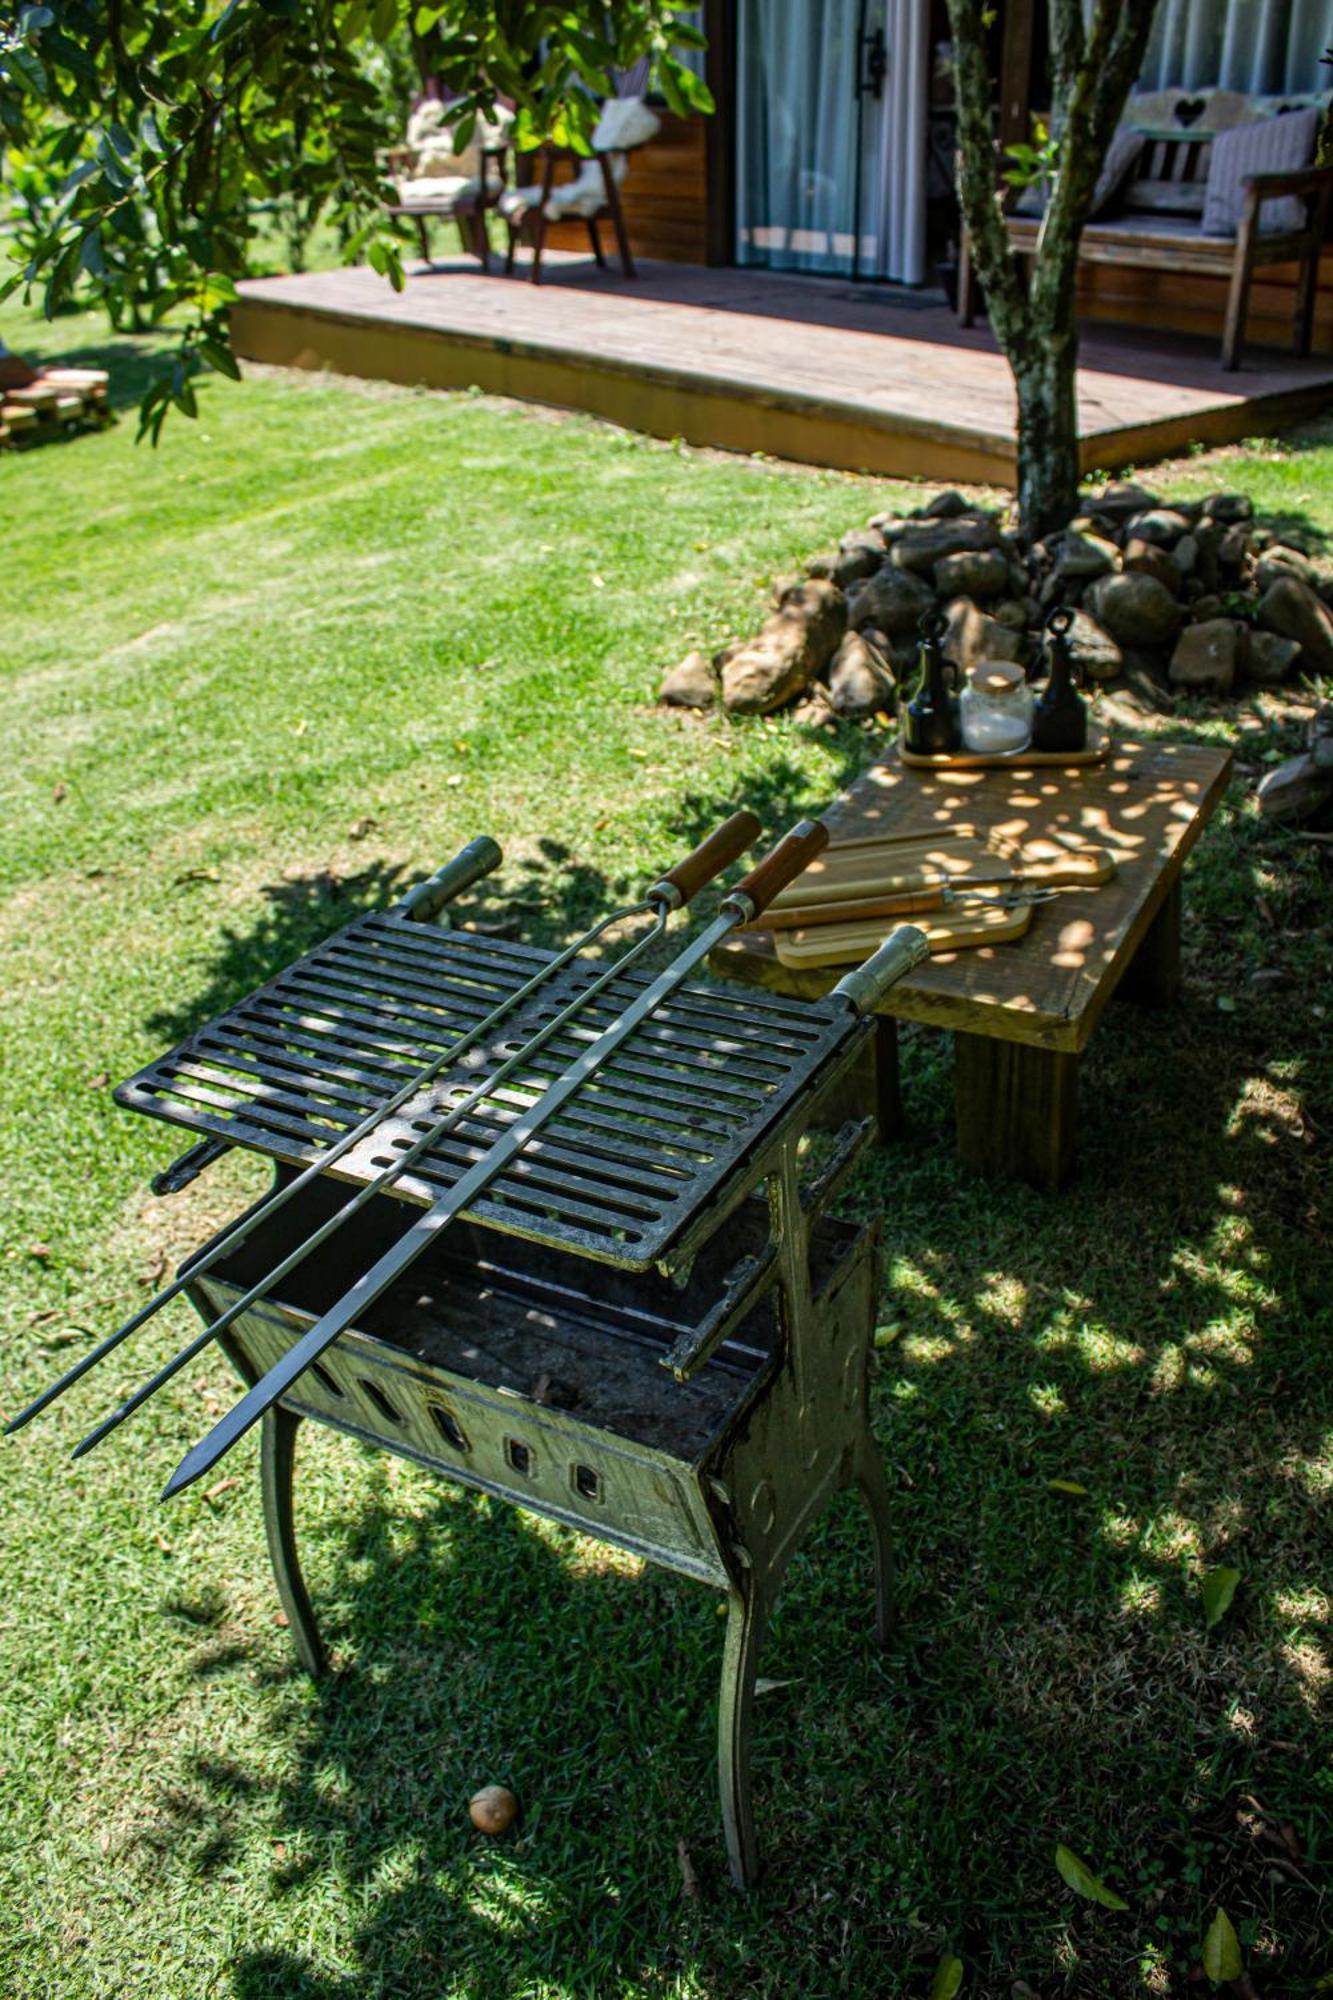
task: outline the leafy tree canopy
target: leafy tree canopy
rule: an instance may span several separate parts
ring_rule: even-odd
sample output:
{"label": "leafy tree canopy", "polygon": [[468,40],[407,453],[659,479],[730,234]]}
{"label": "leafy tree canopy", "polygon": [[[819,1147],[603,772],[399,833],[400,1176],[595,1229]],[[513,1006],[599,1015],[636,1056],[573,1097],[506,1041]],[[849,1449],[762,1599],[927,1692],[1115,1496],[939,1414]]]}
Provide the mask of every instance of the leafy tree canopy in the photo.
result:
{"label": "leafy tree canopy", "polygon": [[169,407],[196,414],[194,376],[210,367],[236,375],[227,339],[227,312],[248,266],[256,203],[282,200],[310,223],[322,212],[335,223],[349,261],[367,260],[397,287],[403,283],[396,226],[381,210],[387,191],[379,154],[400,135],[409,95],[426,74],[459,100],[458,136],[465,141],[475,115],[505,98],[517,111],[516,144],[529,148],[548,138],[584,149],[601,97],[614,93],[614,73],[649,57],[656,85],[675,111],[712,109],[706,88],[681,60],[681,50],[702,43],[684,0],[617,0],[611,5],[417,0],[231,0],[201,7],[170,0],[49,0],[0,19],[0,127],[18,220],[13,252],[18,264],[0,288],[39,296],[49,317],[76,294],[104,305],[117,325],[171,316],[180,339],[170,367],[145,396],[140,429],[156,440]]}

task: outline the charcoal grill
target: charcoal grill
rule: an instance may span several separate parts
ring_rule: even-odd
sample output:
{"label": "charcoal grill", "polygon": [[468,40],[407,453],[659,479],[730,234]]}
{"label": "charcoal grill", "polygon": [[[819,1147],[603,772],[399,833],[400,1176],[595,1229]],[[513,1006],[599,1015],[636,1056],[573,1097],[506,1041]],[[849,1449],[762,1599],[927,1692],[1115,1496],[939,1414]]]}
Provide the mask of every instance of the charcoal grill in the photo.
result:
{"label": "charcoal grill", "polygon": [[[872,1133],[871,1119],[844,1124],[814,1172],[802,1142],[829,1114],[873,1029],[869,970],[814,1004],[687,983],[641,1024],[469,1209],[302,1374],[263,1418],[260,1453],[266,1531],[279,1594],[301,1662],[317,1674],[326,1660],[298,1557],[293,1504],[296,1435],[302,1420],[319,1422],[717,1588],[727,1597],[717,1752],[730,1874],[744,1888],[758,1867],[747,1764],[757,1656],[783,1568],[834,1494],[854,1485],[870,1511],[877,1640],[889,1630],[891,1557],[886,1479],[868,1422],[867,1378],[876,1293],[876,1229],[833,1220],[825,1210]],[[269,1155],[284,1186],[553,959],[531,946],[434,925],[411,904],[363,916],[117,1089],[120,1104],[190,1129],[198,1139],[172,1186],[229,1145]],[[614,979],[504,1087],[497,1090],[219,1337],[243,1380],[257,1382],[403,1231],[411,1207],[437,1203],[556,1075],[645,990],[647,978],[631,971]],[[495,1030],[256,1227],[186,1280],[194,1305],[210,1322],[346,1200],[416,1142],[442,1104],[467,1095],[606,971],[577,960],[554,970]],[[899,933],[899,972],[911,964],[915,933]]]}

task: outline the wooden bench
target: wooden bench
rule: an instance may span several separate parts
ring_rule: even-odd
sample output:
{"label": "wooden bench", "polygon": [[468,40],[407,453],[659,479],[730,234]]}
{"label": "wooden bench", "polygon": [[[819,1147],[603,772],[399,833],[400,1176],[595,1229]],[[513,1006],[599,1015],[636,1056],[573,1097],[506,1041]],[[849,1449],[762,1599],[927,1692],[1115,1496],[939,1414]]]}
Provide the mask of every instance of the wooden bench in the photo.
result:
{"label": "wooden bench", "polygon": [[[885,1137],[898,1120],[897,1019],[949,1029],[954,1035],[957,1142],[963,1164],[1057,1189],[1072,1171],[1076,1125],[1078,1063],[1106,1003],[1116,988],[1158,1005],[1175,998],[1179,975],[1180,876],[1185,859],[1221,798],[1232,760],[1230,751],[1195,744],[1121,741],[1106,764],[1073,769],[1009,767],[941,772],[904,769],[894,753],[863,775],[824,815],[835,841],[971,822],[1023,840],[1074,832],[1115,852],[1118,873],[1099,888],[1065,892],[1035,909],[1030,930],[1013,942],[932,957],[892,988],[884,999],[877,1050],[877,1107]],[[845,968],[791,970],[779,963],[770,932],[740,933],[713,952],[714,972],[798,997],[814,998],[829,990]]]}
{"label": "wooden bench", "polygon": [[[1247,179],[1241,219],[1235,236],[1203,236],[1202,223],[1209,154],[1217,132],[1175,126],[1165,129],[1140,128],[1145,145],[1117,204],[1123,212],[1114,219],[1090,221],[1084,228],[1079,247],[1079,263],[1126,266],[1216,277],[1229,281],[1220,359],[1225,370],[1235,369],[1240,363],[1253,272],[1262,265],[1297,264],[1292,348],[1299,357],[1310,353],[1319,260],[1327,225],[1333,167],[1310,166],[1296,171],[1259,174]],[[1296,232],[1264,233],[1260,227],[1265,202],[1292,195],[1304,202],[1305,226]],[[1020,258],[1034,255],[1042,218],[1009,211],[1005,218],[1010,247]],[[974,323],[974,288],[968,232],[961,233],[957,315],[964,326]]]}

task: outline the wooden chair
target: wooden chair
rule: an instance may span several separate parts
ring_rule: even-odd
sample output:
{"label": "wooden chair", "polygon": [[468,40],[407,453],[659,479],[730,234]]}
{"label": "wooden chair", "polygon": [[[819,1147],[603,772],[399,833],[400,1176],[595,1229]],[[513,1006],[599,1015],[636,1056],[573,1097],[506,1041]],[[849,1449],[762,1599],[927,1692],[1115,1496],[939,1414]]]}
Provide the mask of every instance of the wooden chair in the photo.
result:
{"label": "wooden chair", "polygon": [[[507,214],[508,244],[505,269],[512,276],[520,241],[526,236],[532,244],[532,258],[529,275],[534,284],[540,283],[543,253],[549,221],[548,208],[555,181],[555,170],[562,160],[581,166],[585,158],[571,150],[548,145],[542,149],[540,194],[518,214]],[[623,274],[630,279],[636,275],[617,182],[609,151],[594,155],[600,165],[604,194],[603,202],[592,214],[556,218],[585,223],[594,258],[600,269],[606,269],[606,260],[598,233],[598,222],[609,220],[612,224]],[[511,191],[518,196],[526,191],[522,188]]]}
{"label": "wooden chair", "polygon": [[[476,255],[484,272],[489,270],[488,214],[495,209],[508,184],[506,166],[509,147],[507,143],[481,148],[479,184],[444,197],[403,200],[385,205],[386,214],[411,220],[416,225],[422,256],[427,265],[432,262],[427,224],[429,217],[456,223],[464,253]],[[398,147],[385,157],[389,171],[412,162],[411,150]],[[411,187],[410,180],[400,184],[400,195],[403,186]]]}
{"label": "wooden chair", "polygon": [[[1106,264],[1226,278],[1228,289],[1221,353],[1222,368],[1232,370],[1240,366],[1253,272],[1261,266],[1296,263],[1299,269],[1294,301],[1293,350],[1300,357],[1310,353],[1319,262],[1333,189],[1333,166],[1252,175],[1245,183],[1242,212],[1235,237],[1203,236],[1202,221],[1209,152],[1216,133],[1195,127],[1142,130],[1143,152],[1122,193],[1120,217],[1086,224],[1079,247],[1079,264]],[[1263,204],[1285,196],[1299,197],[1306,213],[1303,228],[1283,233],[1260,233]],[[1010,249],[1020,258],[1034,255],[1042,219],[1009,211],[1005,218]],[[969,240],[964,226],[960,243],[958,318],[965,327],[974,323],[974,291]]]}

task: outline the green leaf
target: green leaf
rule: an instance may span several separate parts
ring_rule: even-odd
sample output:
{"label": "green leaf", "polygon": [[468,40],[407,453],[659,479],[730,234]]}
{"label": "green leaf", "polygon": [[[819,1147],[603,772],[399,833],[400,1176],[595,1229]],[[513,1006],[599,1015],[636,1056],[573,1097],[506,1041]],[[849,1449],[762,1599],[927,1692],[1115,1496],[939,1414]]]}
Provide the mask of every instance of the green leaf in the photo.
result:
{"label": "green leaf", "polygon": [[1205,1612],[1206,1630],[1212,1630],[1221,1620],[1231,1605],[1242,1574],[1238,1569],[1227,1567],[1220,1567],[1206,1573],[1202,1581],[1201,1592]]}
{"label": "green leaf", "polygon": [[213,369],[236,381],[242,380],[241,372],[235,356],[225,342],[208,336],[201,336],[198,343],[199,351]]}
{"label": "green leaf", "polygon": [[1085,1496],[1089,1490],[1085,1485],[1072,1480],[1060,1478],[1051,1478],[1046,1482],[1050,1489],[1072,1495]]}
{"label": "green leaf", "polygon": [[32,95],[44,98],[49,94],[49,85],[45,67],[34,52],[21,44],[13,44],[4,51],[4,62],[24,89]]}
{"label": "green leaf", "polygon": [[371,18],[371,28],[375,40],[381,43],[388,42],[397,28],[399,16],[398,0],[374,0]]}
{"label": "green leaf", "polygon": [[1114,1911],[1126,1911],[1129,1905],[1106,1885],[1082,1860],[1064,1845],[1057,1845],[1054,1854],[1056,1868],[1066,1884],[1081,1896]]}
{"label": "green leaf", "polygon": [[1206,1976],[1213,1985],[1240,1979],[1244,1973],[1244,1961],[1236,1931],[1226,1913],[1219,1908],[1214,1916],[1202,1944],[1202,1962]]}
{"label": "green leaf", "polygon": [[945,1955],[938,1963],[930,1990],[929,2000],[955,2000],[962,1987],[964,1972],[963,1962],[955,1956]]}

